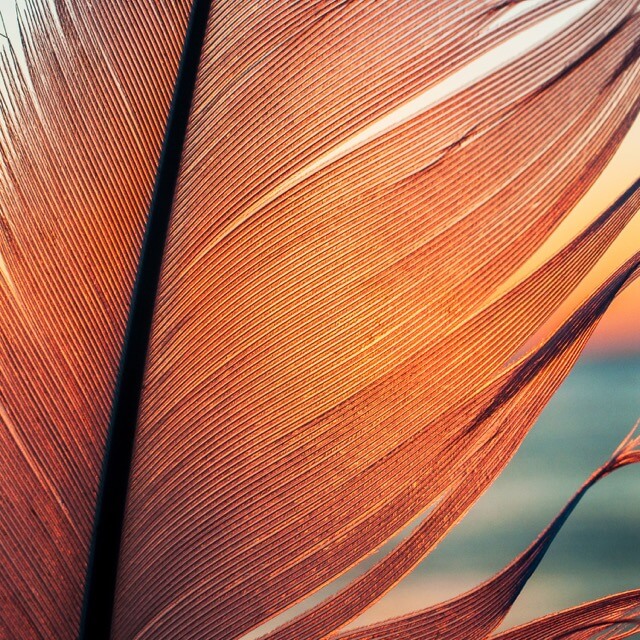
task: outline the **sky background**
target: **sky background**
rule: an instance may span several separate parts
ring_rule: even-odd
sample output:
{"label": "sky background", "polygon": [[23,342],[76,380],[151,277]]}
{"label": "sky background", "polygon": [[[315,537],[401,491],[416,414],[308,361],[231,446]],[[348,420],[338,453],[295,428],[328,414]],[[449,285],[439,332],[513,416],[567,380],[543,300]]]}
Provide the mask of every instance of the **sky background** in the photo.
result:
{"label": "sky background", "polygon": [[[613,159],[591,189],[539,252],[527,265],[528,269],[556,250],[590,222],[640,176],[640,118],[635,123]],[[640,354],[640,279],[622,292],[605,315],[589,344],[586,352],[592,355],[620,354],[632,352]],[[632,221],[570,300],[568,306],[573,306],[601,282],[618,266],[640,249],[640,215],[636,214]]]}

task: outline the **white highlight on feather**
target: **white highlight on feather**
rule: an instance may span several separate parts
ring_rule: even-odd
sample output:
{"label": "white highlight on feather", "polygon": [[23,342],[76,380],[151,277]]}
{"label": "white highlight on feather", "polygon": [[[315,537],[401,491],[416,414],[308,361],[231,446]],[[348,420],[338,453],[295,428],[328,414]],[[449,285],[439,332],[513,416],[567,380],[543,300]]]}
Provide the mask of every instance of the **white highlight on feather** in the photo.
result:
{"label": "white highlight on feather", "polygon": [[562,10],[532,26],[480,56],[444,80],[401,105],[335,146],[290,176],[254,202],[222,229],[209,244],[198,253],[186,268],[190,269],[217,245],[259,211],[308,178],[352,152],[414,118],[454,95],[466,89],[529,52],[569,26],[598,4],[599,0],[583,0],[577,4]]}
{"label": "white highlight on feather", "polygon": [[7,266],[1,254],[0,255],[0,275],[6,284],[11,293],[16,300],[19,300],[19,296],[16,288]]}
{"label": "white highlight on feather", "polygon": [[549,0],[522,0],[517,4],[509,7],[491,23],[486,30],[486,32],[494,31],[503,26],[515,20],[519,17],[535,9],[544,5]]}
{"label": "white highlight on feather", "polygon": [[[28,7],[28,0],[0,0],[0,28],[4,37],[0,39],[0,45],[6,45],[10,43],[16,56],[17,61],[21,66],[24,73],[28,70],[22,44],[18,15]],[[0,89],[4,84],[0,77]],[[57,15],[53,7],[52,12]],[[59,28],[59,23],[56,23],[56,27]]]}

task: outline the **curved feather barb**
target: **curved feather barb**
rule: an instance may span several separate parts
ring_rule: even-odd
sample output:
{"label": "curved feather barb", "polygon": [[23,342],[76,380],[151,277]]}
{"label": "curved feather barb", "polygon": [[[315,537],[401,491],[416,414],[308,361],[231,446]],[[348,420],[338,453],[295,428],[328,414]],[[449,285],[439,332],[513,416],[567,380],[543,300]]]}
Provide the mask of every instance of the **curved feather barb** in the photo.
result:
{"label": "curved feather barb", "polygon": [[640,589],[614,595],[539,619],[508,631],[492,636],[496,640],[591,640],[597,638],[605,640],[620,640],[637,633],[640,628]]}
{"label": "curved feather barb", "polygon": [[[506,465],[544,405],[563,380],[578,354],[596,320],[630,273],[637,273],[639,255],[589,301],[546,343],[494,380],[492,385],[451,417],[453,424],[458,420],[464,434],[477,433],[479,425],[484,427],[478,448],[471,452],[471,458],[461,460],[457,478],[450,482],[450,491],[409,537],[365,575],[325,602],[271,634],[273,638],[314,637],[320,630],[333,629],[347,622],[371,602],[378,598],[422,559],[464,514],[474,501]],[[455,462],[462,445],[455,440],[445,461],[455,475]],[[422,442],[412,441],[412,450],[420,453]],[[431,481],[426,469],[421,474]],[[399,500],[393,507],[402,508]]]}
{"label": "curved feather barb", "polygon": [[[613,471],[629,464],[640,461],[639,440],[633,430],[607,463],[594,472],[551,523],[530,547],[494,577],[476,588],[454,599],[422,611],[387,622],[358,629],[333,636],[342,640],[391,640],[395,638],[428,640],[434,638],[442,640],[464,638],[468,640],[484,638],[499,625],[511,605],[539,563],[557,534],[568,517],[591,486]],[[640,609],[640,601],[636,593],[635,598],[626,601],[627,607],[624,617],[618,613],[609,615],[608,622],[609,626],[617,626],[621,620],[626,623],[634,620],[629,615],[629,603],[633,604],[635,609]],[[634,629],[640,628],[640,618],[636,618]],[[601,616],[598,620],[598,626],[603,625]]]}
{"label": "curved feather barb", "polygon": [[[273,639],[425,637],[485,638],[492,634],[580,494],[531,548],[491,581],[438,607],[363,630],[338,631],[408,573],[454,526],[506,465],[577,358],[610,301],[640,273],[640,253],[625,262],[533,349],[523,352],[640,209],[640,179],[559,251],[525,278],[513,278],[598,178],[640,111],[640,14],[637,0],[551,0],[531,6],[487,0],[242,2],[187,2],[32,0],[19,15],[22,51],[6,44],[0,57],[5,86],[0,91],[0,499],[0,630],[9,638],[97,638],[238,638],[277,616],[353,567],[419,516],[423,519],[407,538],[347,587],[266,635]],[[602,630],[622,638],[637,621],[638,595],[632,591],[531,623],[495,638],[590,637]],[[631,438],[592,480],[638,459],[637,439]]]}

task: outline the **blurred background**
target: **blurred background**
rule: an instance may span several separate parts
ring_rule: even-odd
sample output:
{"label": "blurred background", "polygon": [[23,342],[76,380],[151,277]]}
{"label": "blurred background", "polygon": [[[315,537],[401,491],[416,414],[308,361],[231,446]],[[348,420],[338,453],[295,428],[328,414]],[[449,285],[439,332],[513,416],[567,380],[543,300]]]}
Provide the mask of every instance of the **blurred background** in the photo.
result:
{"label": "blurred background", "polygon": [[[369,622],[407,612],[454,596],[480,583],[499,570],[527,546],[556,514],[590,473],[608,458],[640,414],[640,354],[598,355],[585,356],[550,403],[509,466],[466,517],[410,576],[361,618],[360,622]],[[640,586],[640,467],[627,467],[604,479],[590,490],[565,525],[508,616],[504,626],[509,626],[589,600]]]}

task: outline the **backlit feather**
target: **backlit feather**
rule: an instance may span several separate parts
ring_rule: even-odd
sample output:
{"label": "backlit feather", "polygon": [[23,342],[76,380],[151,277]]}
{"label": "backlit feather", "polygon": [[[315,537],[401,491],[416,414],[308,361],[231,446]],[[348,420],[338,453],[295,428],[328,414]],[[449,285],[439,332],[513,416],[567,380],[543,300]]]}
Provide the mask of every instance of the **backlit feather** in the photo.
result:
{"label": "backlit feather", "polygon": [[[0,60],[6,87],[0,93],[0,500],[0,628],[8,638],[73,638],[83,615],[86,638],[241,638],[346,573],[419,517],[411,534],[342,590],[267,634],[268,639],[490,637],[579,496],[522,557],[477,590],[408,617],[353,631],[339,630],[396,584],[446,535],[508,463],[550,397],[567,375],[610,302],[640,273],[640,253],[625,261],[553,331],[546,324],[640,209],[640,182],[636,182],[587,227],[527,277],[513,278],[587,192],[614,154],[640,111],[640,16],[637,0],[551,0],[531,5],[493,0],[221,2],[31,0],[20,14],[22,53],[6,44]],[[638,594],[630,592],[559,614],[494,638],[543,637],[551,628],[579,639],[607,626],[621,638],[637,620]],[[594,478],[638,460],[633,439]],[[103,544],[112,545],[117,586],[102,582]],[[133,459],[112,456],[121,431],[134,444]],[[159,207],[167,212],[168,240],[154,230]],[[110,494],[114,477],[123,489]]]}

